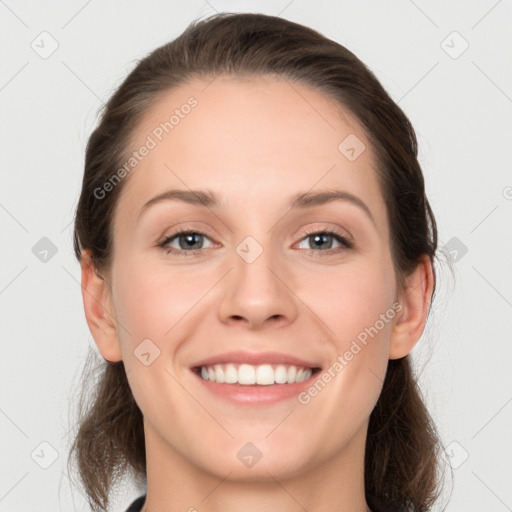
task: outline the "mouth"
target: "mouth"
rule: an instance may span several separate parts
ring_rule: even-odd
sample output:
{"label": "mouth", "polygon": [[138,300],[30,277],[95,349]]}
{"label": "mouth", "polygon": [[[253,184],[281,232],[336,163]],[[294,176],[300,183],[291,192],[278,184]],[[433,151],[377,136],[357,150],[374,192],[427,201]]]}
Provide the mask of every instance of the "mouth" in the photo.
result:
{"label": "mouth", "polygon": [[258,406],[265,407],[287,400],[294,400],[306,388],[312,384],[312,380],[322,367],[318,362],[300,358],[290,354],[271,352],[232,351],[210,357],[194,363],[190,369],[209,396],[215,396],[237,405]]}
{"label": "mouth", "polygon": [[306,381],[322,369],[319,367],[313,367],[291,364],[274,364],[266,363],[257,365],[231,362],[227,363],[195,366],[192,369],[202,380],[222,384],[229,384],[237,386],[258,386],[287,385],[300,383]]}

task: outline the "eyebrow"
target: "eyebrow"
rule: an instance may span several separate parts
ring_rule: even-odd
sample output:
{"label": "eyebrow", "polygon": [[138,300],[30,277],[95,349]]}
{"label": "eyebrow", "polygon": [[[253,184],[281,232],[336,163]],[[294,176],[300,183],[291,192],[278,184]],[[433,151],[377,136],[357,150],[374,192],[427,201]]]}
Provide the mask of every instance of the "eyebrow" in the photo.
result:
{"label": "eyebrow", "polygon": [[[356,206],[365,212],[365,213],[376,227],[375,220],[368,206],[358,197],[348,192],[339,190],[327,190],[318,192],[307,192],[299,193],[291,197],[289,204],[290,210],[303,209],[311,207],[323,205],[336,201],[344,201]],[[205,190],[183,190],[175,189],[166,191],[152,198],[142,206],[139,217],[152,206],[158,203],[170,201],[179,201],[198,206],[203,206],[207,208],[217,208],[220,204],[215,194],[211,191]]]}

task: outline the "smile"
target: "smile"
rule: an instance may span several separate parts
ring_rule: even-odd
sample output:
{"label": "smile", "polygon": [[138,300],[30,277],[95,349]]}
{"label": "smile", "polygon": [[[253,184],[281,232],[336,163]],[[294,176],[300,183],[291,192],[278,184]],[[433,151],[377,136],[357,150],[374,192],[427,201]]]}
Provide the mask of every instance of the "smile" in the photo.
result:
{"label": "smile", "polygon": [[319,369],[285,364],[263,364],[257,365],[230,363],[198,367],[196,370],[203,380],[212,382],[243,385],[250,386],[259,385],[266,386],[276,384],[291,384],[303,382],[311,377]]}

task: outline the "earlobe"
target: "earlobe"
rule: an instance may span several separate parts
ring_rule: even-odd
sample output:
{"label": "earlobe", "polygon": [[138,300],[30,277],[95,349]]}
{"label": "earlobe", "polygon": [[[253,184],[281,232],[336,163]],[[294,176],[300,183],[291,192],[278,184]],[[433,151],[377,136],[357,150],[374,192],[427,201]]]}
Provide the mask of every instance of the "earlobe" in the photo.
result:
{"label": "earlobe", "polygon": [[107,283],[104,278],[98,275],[89,250],[83,250],[81,258],[81,281],[82,295],[86,320],[92,335],[99,350],[104,359],[108,361],[116,362],[122,360],[122,354],[117,330],[117,326],[114,309],[109,288]]}
{"label": "earlobe", "polygon": [[431,262],[428,256],[424,255],[414,271],[406,278],[406,282],[404,288],[401,292],[400,302],[402,306],[402,310],[395,320],[391,334],[389,353],[389,359],[398,359],[404,357],[409,354],[419,340],[423,332],[425,325],[433,291],[434,283],[434,276]]}

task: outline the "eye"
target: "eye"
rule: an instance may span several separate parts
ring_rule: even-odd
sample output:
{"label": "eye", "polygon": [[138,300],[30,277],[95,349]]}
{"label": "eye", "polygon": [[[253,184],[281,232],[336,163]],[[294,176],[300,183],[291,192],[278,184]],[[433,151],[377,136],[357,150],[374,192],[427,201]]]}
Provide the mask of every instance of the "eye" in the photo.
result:
{"label": "eye", "polygon": [[[306,237],[302,238],[301,244],[306,243],[310,247],[299,247],[307,250],[311,250],[315,252],[326,252],[330,253],[335,252],[339,252],[339,250],[350,249],[354,246],[342,234],[335,231],[318,231],[314,232],[308,232]],[[338,247],[333,247],[333,243],[337,243]],[[320,249],[319,251],[315,249]]]}
{"label": "eye", "polygon": [[[210,240],[208,236],[196,230],[186,229],[172,234],[160,242],[158,246],[166,250],[167,254],[171,253],[180,256],[193,256],[199,254],[203,249],[213,247],[213,243],[208,247],[204,247],[204,243],[205,239]],[[353,248],[353,244],[347,240],[347,238],[337,231],[331,231],[325,230],[308,232],[306,236],[302,238],[299,244],[308,243],[309,247],[300,247],[298,248],[318,253],[320,252],[330,254]],[[333,243],[338,245],[338,247],[333,247]]]}
{"label": "eye", "polygon": [[[206,235],[197,231],[189,230],[185,230],[174,233],[173,235],[166,237],[161,243],[157,244],[164,249],[169,248],[168,253],[173,253],[177,255],[192,255],[197,254],[200,250],[204,249],[203,244],[205,238],[210,239]],[[171,244],[177,244],[178,247],[174,246]]]}

